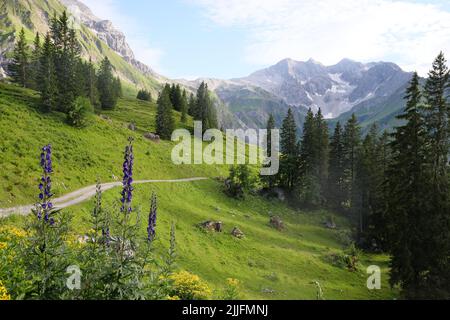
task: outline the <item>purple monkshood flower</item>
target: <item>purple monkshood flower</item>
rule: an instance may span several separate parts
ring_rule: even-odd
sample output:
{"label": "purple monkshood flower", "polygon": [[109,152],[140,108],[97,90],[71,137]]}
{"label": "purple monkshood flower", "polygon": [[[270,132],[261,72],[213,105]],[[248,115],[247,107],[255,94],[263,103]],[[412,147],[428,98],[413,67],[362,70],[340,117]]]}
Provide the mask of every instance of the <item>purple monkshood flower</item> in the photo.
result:
{"label": "purple monkshood flower", "polygon": [[37,216],[40,221],[43,217],[45,222],[49,222],[52,226],[54,224],[54,220],[50,216],[51,211],[53,208],[53,204],[51,203],[51,199],[53,196],[51,189],[52,184],[51,175],[53,173],[52,162],[52,145],[47,145],[42,148],[40,159],[40,164],[43,171],[43,175],[38,186],[39,190],[39,201],[40,199],[39,207],[37,211]]}
{"label": "purple monkshood flower", "polygon": [[151,206],[149,216],[147,232],[148,234],[148,241],[151,242],[155,239],[156,234],[156,230],[157,210],[157,197],[155,193],[152,194],[151,202]]}
{"label": "purple monkshood flower", "polygon": [[123,188],[121,194],[121,205],[122,203],[121,211],[128,213],[132,212],[132,207],[131,207],[133,187],[132,186],[133,180],[132,175],[133,177],[133,168],[134,160],[132,140],[131,137],[129,140],[130,142],[128,146],[126,146],[125,151],[123,167]]}

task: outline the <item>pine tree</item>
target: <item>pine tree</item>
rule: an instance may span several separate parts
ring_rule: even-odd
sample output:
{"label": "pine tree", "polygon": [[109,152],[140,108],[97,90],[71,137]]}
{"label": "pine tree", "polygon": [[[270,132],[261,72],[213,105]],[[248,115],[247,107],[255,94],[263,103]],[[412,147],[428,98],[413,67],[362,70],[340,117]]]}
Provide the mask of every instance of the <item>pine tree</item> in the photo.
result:
{"label": "pine tree", "polygon": [[196,110],[197,104],[194,94],[191,93],[189,97],[188,108],[188,115],[189,115],[195,119]]}
{"label": "pine tree", "polygon": [[353,205],[356,190],[355,186],[356,172],[357,159],[360,146],[361,142],[361,137],[360,128],[355,114],[354,113],[350,119],[347,122],[345,126],[343,137],[344,170],[344,188],[347,205],[350,209],[353,209]]}
{"label": "pine tree", "polygon": [[30,88],[35,89],[33,90],[38,90],[38,75],[40,67],[39,65],[40,63],[42,46],[41,43],[40,34],[38,33],[37,32],[33,43],[33,50],[31,54],[30,63],[29,73],[30,81]]}
{"label": "pine tree", "polygon": [[[272,132],[275,128],[275,119],[273,115],[274,114],[270,114],[266,127],[267,133],[266,140],[267,138],[267,149],[266,151],[269,158],[273,155],[271,153],[272,145]],[[275,175],[270,175],[266,176],[261,176],[261,180],[263,184],[266,188],[271,189],[275,187],[277,180],[277,176]],[[271,164],[266,165],[270,167]]]}
{"label": "pine tree", "polygon": [[429,231],[431,237],[430,241],[434,248],[428,258],[430,262],[430,271],[428,287],[434,291],[437,297],[439,289],[444,294],[450,295],[450,174],[449,164],[450,154],[450,101],[448,101],[446,95],[450,77],[449,70],[443,53],[441,52],[433,63],[431,71],[425,85],[425,92],[424,94],[426,103],[424,109],[427,130],[428,160],[428,167],[431,172],[431,191],[430,202],[432,206],[431,214],[428,218]]}
{"label": "pine tree", "polygon": [[317,178],[319,183],[320,189],[320,200],[321,204],[325,204],[326,195],[328,191],[328,186],[329,162],[329,134],[328,125],[325,120],[322,113],[320,108],[315,118],[316,141],[317,145],[315,147],[317,150]]}
{"label": "pine tree", "polygon": [[157,105],[156,128],[156,133],[163,139],[170,139],[173,131],[175,128],[175,124],[173,116],[173,107],[171,102],[170,95],[171,90],[170,85],[167,84],[163,89],[158,98]]}
{"label": "pine tree", "polygon": [[297,128],[293,113],[291,109],[289,109],[286,117],[283,122],[281,130],[281,147],[280,168],[279,177],[280,185],[290,191],[294,189],[296,185],[298,176],[298,165],[299,147],[297,141],[297,136],[296,134]]}
{"label": "pine tree", "polygon": [[187,93],[185,89],[184,89],[182,94],[181,101],[180,105],[181,119],[180,119],[182,123],[186,123],[187,119],[188,103],[187,97]]}
{"label": "pine tree", "polygon": [[98,89],[97,76],[95,68],[92,62],[91,57],[87,65],[87,76],[86,89],[87,97],[88,97],[90,101],[92,106],[97,107],[100,105],[99,94]]}
{"label": "pine tree", "polygon": [[55,49],[49,34],[47,34],[44,43],[42,47],[42,52],[39,63],[39,70],[37,75],[38,83],[38,89],[40,92],[41,100],[41,104],[43,111],[48,112],[56,109],[57,103],[57,97],[58,93],[56,72],[54,63],[55,57]]}
{"label": "pine tree", "polygon": [[343,130],[339,121],[336,125],[334,133],[330,143],[329,164],[329,185],[328,192],[329,196],[328,201],[332,208],[337,209],[341,209],[345,200],[345,193],[344,184],[345,180],[344,169],[345,158],[344,155],[343,134]]}
{"label": "pine tree", "polygon": [[117,101],[118,95],[115,91],[117,85],[113,76],[113,69],[109,60],[106,56],[101,63],[101,64],[98,76],[98,89],[100,101],[102,109],[114,109],[116,105]]}
{"label": "pine tree", "polygon": [[175,111],[181,111],[182,97],[182,92],[181,88],[179,84],[175,85],[176,84],[172,84],[171,89],[170,98],[171,96],[171,102]]}
{"label": "pine tree", "polygon": [[217,116],[212,102],[207,84],[204,82],[202,82],[197,91],[196,103],[192,110],[192,115],[195,121],[202,121],[203,129],[205,131],[209,129],[218,127],[217,122]]}
{"label": "pine tree", "polygon": [[389,178],[386,182],[389,194],[387,211],[389,222],[388,226],[389,248],[392,256],[391,263],[391,284],[401,284],[404,296],[410,298],[418,298],[425,293],[423,290],[429,277],[430,263],[437,263],[430,259],[436,249],[431,239],[433,236],[429,227],[432,216],[429,204],[430,190],[429,171],[426,164],[428,155],[426,143],[427,138],[425,122],[421,110],[422,97],[419,86],[419,76],[415,73],[407,90],[406,97],[407,102],[405,112],[398,118],[407,123],[395,129],[391,145],[392,151],[392,163],[389,168],[388,173]]}
{"label": "pine tree", "polygon": [[318,146],[317,126],[315,116],[312,110],[309,108],[303,128],[303,133],[301,141],[300,154],[300,163],[299,172],[301,179],[299,193],[300,202],[304,205],[309,206],[314,206],[320,204],[320,183],[317,178],[318,176],[318,166],[317,162],[318,158],[318,151],[317,144]]}
{"label": "pine tree", "polygon": [[29,48],[26,42],[25,31],[22,27],[19,36],[14,49],[12,60],[8,67],[8,75],[11,77],[12,81],[18,84],[23,87],[28,87],[30,80],[29,69],[30,65],[29,56]]}

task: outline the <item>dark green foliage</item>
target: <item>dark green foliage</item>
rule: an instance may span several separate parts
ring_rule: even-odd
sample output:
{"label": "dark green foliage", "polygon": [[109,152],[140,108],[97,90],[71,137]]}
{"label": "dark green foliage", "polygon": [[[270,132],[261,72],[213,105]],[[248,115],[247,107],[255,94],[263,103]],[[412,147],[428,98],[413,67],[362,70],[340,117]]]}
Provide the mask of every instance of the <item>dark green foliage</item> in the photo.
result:
{"label": "dark green foliage", "polygon": [[38,90],[38,76],[40,68],[40,61],[42,46],[40,36],[37,32],[33,43],[33,50],[31,54],[30,60],[29,71],[29,79],[30,77],[29,84],[30,88],[35,89],[33,90]]}
{"label": "dark green foliage", "polygon": [[173,132],[175,128],[175,124],[173,116],[173,107],[170,98],[170,86],[167,84],[163,89],[158,98],[157,105],[156,128],[156,133],[163,139],[170,139]]}
{"label": "dark green foliage", "polygon": [[98,87],[99,97],[102,109],[110,110],[115,108],[118,99],[120,95],[120,81],[113,76],[113,68],[111,63],[107,57],[105,57],[101,64],[98,76]]}
{"label": "dark green foliage", "polygon": [[175,111],[181,111],[182,97],[182,93],[181,88],[179,84],[175,85],[176,84],[172,84],[170,91],[170,96],[171,102],[173,106]]}
{"label": "dark green foliage", "polygon": [[245,199],[245,192],[250,190],[254,184],[254,180],[249,169],[247,165],[237,165],[239,166],[234,166],[230,169],[230,173],[229,177],[225,180],[225,193],[234,198],[239,199]]}
{"label": "dark green foliage", "polygon": [[340,122],[338,122],[331,140],[330,146],[329,163],[329,175],[328,179],[329,183],[328,190],[328,201],[330,206],[335,209],[341,209],[345,201],[344,178],[344,165],[345,161],[344,157],[343,134],[343,130]]}
{"label": "dark green foliage", "polygon": [[[271,143],[272,134],[271,130],[275,129],[275,120],[273,115],[272,113],[269,117],[266,128],[267,130],[267,138],[266,136],[267,142],[267,157],[271,157],[271,155],[272,141]],[[261,176],[261,180],[265,188],[271,189],[275,187],[277,180],[277,176],[275,175],[271,175],[267,176]]]}
{"label": "dark green foliage", "polygon": [[41,104],[43,112],[48,112],[52,111],[56,109],[57,101],[58,88],[57,87],[57,79],[55,67],[54,62],[54,47],[49,34],[47,34],[46,38],[41,51],[42,55],[40,56],[39,63],[39,70],[37,75],[38,85],[38,89],[41,95]]}
{"label": "dark green foliage", "polygon": [[299,193],[300,201],[303,205],[310,206],[316,206],[325,204],[325,197],[327,189],[329,146],[328,129],[320,109],[316,115],[309,109],[305,122],[301,144],[300,153],[300,178]]}
{"label": "dark green foliage", "polygon": [[137,95],[137,99],[145,101],[152,101],[152,97],[150,92],[148,90],[142,89],[140,89]]}
{"label": "dark green foliage", "polygon": [[194,94],[191,93],[189,97],[188,108],[188,114],[193,117],[195,117],[194,116],[196,112],[196,102]]}
{"label": "dark green foliage", "polygon": [[344,165],[344,187],[345,197],[347,202],[345,207],[352,209],[354,208],[353,203],[355,199],[356,185],[356,168],[358,157],[359,150],[361,143],[361,135],[360,130],[356,116],[353,114],[346,124],[343,136],[343,143]]}
{"label": "dark green foliage", "polygon": [[71,107],[71,108],[68,112],[67,116],[67,120],[70,125],[80,128],[86,126],[89,115],[93,113],[94,109],[89,99],[88,98],[79,96],[74,102]]}
{"label": "dark green foliage", "polygon": [[24,29],[22,28],[19,34],[19,37],[14,49],[12,61],[8,67],[8,75],[11,77],[12,81],[18,84],[23,87],[28,87],[30,83],[30,76],[29,72],[30,66],[30,57],[29,48],[26,42],[25,33]]}
{"label": "dark green foliage", "polygon": [[389,233],[389,245],[392,256],[391,267],[391,284],[400,284],[406,298],[430,298],[442,294],[441,290],[449,288],[445,275],[446,270],[441,269],[448,261],[448,252],[445,252],[447,244],[438,241],[448,234],[448,226],[434,206],[435,181],[433,181],[433,168],[428,161],[435,156],[430,154],[427,128],[427,124],[423,115],[422,96],[420,91],[418,75],[414,74],[406,95],[407,105],[405,111],[399,118],[405,121],[405,125],[397,128],[393,136],[392,149],[392,162],[389,168],[387,184],[389,192],[388,203]]}
{"label": "dark green foliage", "polygon": [[281,130],[281,140],[280,147],[281,151],[280,164],[279,180],[281,186],[289,190],[293,190],[296,184],[298,176],[298,165],[299,147],[297,141],[297,135],[296,137],[297,128],[293,114],[290,108],[286,117],[283,122]]}
{"label": "dark green foliage", "polygon": [[194,107],[192,106],[191,114],[196,121],[202,121],[203,129],[205,131],[212,128],[217,128],[217,117],[216,112],[211,99],[209,90],[207,84],[204,82],[202,82],[197,91],[197,94]]}
{"label": "dark green foliage", "polygon": [[181,119],[180,119],[182,123],[186,123],[187,119],[188,107],[187,93],[184,89],[182,94],[180,108],[181,115]]}

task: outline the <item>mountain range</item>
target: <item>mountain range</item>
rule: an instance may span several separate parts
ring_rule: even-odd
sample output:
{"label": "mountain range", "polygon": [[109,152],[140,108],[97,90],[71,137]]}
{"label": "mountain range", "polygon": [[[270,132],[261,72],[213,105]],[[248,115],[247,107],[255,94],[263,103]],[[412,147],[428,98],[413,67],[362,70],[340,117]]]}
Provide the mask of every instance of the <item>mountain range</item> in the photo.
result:
{"label": "mountain range", "polygon": [[396,116],[404,106],[402,99],[405,87],[412,76],[393,63],[383,62],[361,63],[346,58],[333,66],[326,66],[312,59],[305,62],[285,59],[270,67],[257,71],[246,77],[226,80],[205,78],[190,81],[181,79],[171,80],[155,72],[152,68],[137,60],[123,33],[115,28],[111,22],[96,17],[88,7],[78,0],[4,0],[0,6],[0,77],[5,75],[4,69],[13,47],[15,36],[20,28],[24,27],[30,42],[36,32],[44,33],[48,31],[49,21],[55,12],[58,14],[67,8],[76,23],[81,26],[78,30],[84,56],[98,63],[103,56],[108,56],[114,65],[116,72],[124,81],[127,88],[132,91],[144,87],[155,94],[165,82],[179,83],[193,93],[202,81],[207,82],[214,96],[221,126],[225,128],[263,128],[270,114],[274,114],[278,127],[290,107],[293,111],[300,130],[306,113],[310,107],[314,112],[320,109],[332,126],[337,120],[345,121],[354,113],[358,116],[364,128],[377,121],[382,129],[388,129],[396,124]]}

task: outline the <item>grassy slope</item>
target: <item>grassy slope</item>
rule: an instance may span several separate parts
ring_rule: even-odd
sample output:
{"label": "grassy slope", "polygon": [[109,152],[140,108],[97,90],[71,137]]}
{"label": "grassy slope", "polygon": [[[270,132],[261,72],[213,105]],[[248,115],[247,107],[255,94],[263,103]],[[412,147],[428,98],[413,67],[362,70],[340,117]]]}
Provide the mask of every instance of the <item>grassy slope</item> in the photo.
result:
{"label": "grassy slope", "polygon": [[[333,266],[325,259],[330,253],[342,251],[343,243],[339,240],[338,232],[325,229],[322,224],[328,212],[295,212],[281,203],[267,201],[258,197],[250,197],[245,201],[236,201],[224,196],[220,182],[212,179],[208,181],[183,184],[161,184],[136,186],[134,205],[141,208],[144,215],[148,212],[150,191],[156,191],[159,197],[159,210],[157,251],[162,251],[168,242],[169,223],[175,221],[177,225],[177,238],[179,254],[178,265],[199,275],[208,281],[214,289],[219,290],[228,276],[242,280],[245,298],[294,299],[315,299],[316,288],[310,283],[316,279],[323,285],[326,299],[390,299],[396,294],[387,287],[387,257],[369,255],[363,256],[362,267],[375,264],[383,267],[383,291],[369,292],[366,288],[366,276],[363,269],[356,273],[352,273],[340,267]],[[121,99],[119,109],[108,113],[111,118],[111,122],[95,116],[90,127],[82,130],[71,128],[63,123],[63,115],[54,113],[43,116],[35,110],[36,98],[32,92],[0,83],[0,131],[2,138],[0,158],[1,169],[0,178],[0,207],[32,202],[35,198],[37,178],[39,174],[38,160],[39,146],[51,142],[54,146],[55,191],[57,195],[94,183],[98,176],[104,181],[110,181],[113,174],[119,178],[122,159],[122,150],[127,138],[131,133],[135,138],[135,178],[176,178],[198,176],[225,176],[227,167],[223,166],[174,166],[170,160],[171,143],[163,142],[156,144],[141,138],[142,131],[152,131],[155,108],[153,104]],[[84,220],[92,206],[92,200],[70,209],[75,216],[74,225],[76,231],[81,234],[89,227]],[[224,234],[208,234],[198,229],[195,225],[209,219],[224,221],[225,229]],[[281,216],[287,224],[287,230],[281,233],[267,226],[270,212]],[[247,236],[242,240],[234,239],[229,233],[234,226],[238,226]],[[119,189],[113,189],[105,194],[105,202],[111,204],[116,202]],[[133,133],[125,127],[132,120],[136,121],[139,130]],[[337,219],[339,226],[346,227],[346,219]],[[264,289],[276,290],[272,295],[263,293]],[[6,221],[23,222],[18,218],[11,218]]]}

